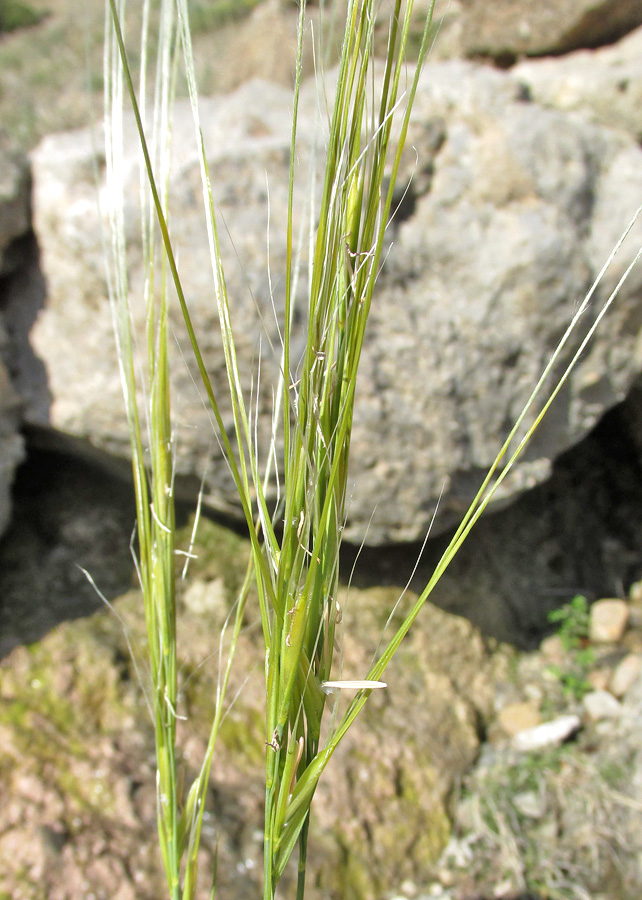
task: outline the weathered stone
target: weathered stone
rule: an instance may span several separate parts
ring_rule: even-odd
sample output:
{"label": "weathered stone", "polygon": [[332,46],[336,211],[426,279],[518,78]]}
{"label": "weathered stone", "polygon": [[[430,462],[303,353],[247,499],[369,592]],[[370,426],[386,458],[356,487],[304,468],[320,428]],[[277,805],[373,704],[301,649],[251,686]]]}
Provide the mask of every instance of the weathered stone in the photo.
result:
{"label": "weathered stone", "polygon": [[193,614],[218,611],[222,625],[227,614],[225,603],[225,586],[222,579],[218,578],[211,581],[205,581],[198,579],[190,580],[185,589],[181,594],[181,600],[185,607]]}
{"label": "weathered stone", "polygon": [[642,608],[642,581],[635,581],[631,586],[629,592],[629,599],[631,604]]}
{"label": "weathered stone", "polygon": [[642,29],[638,29],[614,45],[593,51],[582,50],[565,56],[523,61],[513,68],[512,75],[524,84],[533,100],[544,105],[567,111],[585,111],[602,124],[626,130],[638,140],[642,139]]}
{"label": "weathered stone", "polygon": [[[583,295],[633,210],[632,198],[642,194],[642,152],[623,135],[521,101],[519,85],[508,76],[463,62],[429,65],[420,82],[410,140],[419,152],[419,167],[406,195],[408,213],[390,229],[395,244],[382,273],[363,358],[352,442],[352,489],[345,532],[348,539],[376,544],[420,538],[429,526],[438,496],[442,495],[435,530],[446,529],[459,519]],[[47,307],[32,330],[32,344],[46,366],[53,400],[47,413],[30,406],[28,419],[80,437],[121,456],[129,451],[104,282],[98,213],[94,201],[92,150],[88,133],[48,138],[34,155],[36,225],[49,292]],[[224,246],[239,361],[248,389],[264,323],[268,333],[262,344],[259,438],[268,441],[272,382],[279,368],[268,346],[279,346],[266,275],[265,240],[268,188],[271,202],[271,284],[279,286],[285,251],[280,232],[285,218],[290,92],[255,82],[226,99],[203,102],[202,111],[218,203],[236,247]],[[642,276],[634,274],[592,347],[583,358],[555,409],[496,497],[504,502],[548,477],[552,459],[582,437],[608,407],[622,399],[642,364],[635,315]],[[206,237],[199,209],[196,154],[189,141],[190,112],[181,105],[176,110],[173,146],[177,178],[172,193],[175,237],[186,291],[216,390],[223,399],[227,394],[208,270]],[[210,421],[192,384],[192,362],[185,364],[173,343],[175,405],[187,427],[177,431],[177,474],[198,483],[212,444]],[[219,510],[234,511],[237,503],[228,470],[217,455],[208,469],[206,499]],[[134,297],[141,292],[142,270],[136,237],[134,135],[128,131],[131,149],[130,282]],[[308,86],[301,99],[301,166],[315,134],[316,87]],[[180,343],[185,330],[175,309],[171,322]],[[302,346],[304,321],[293,331],[293,347]],[[619,263],[605,283],[607,289],[622,270]],[[414,167],[409,155],[404,172]]]}
{"label": "weathered stone", "polygon": [[602,599],[595,602],[591,607],[590,613],[589,634],[590,640],[597,643],[618,642],[622,637],[626,628],[628,617],[628,604],[619,598],[613,599]]}
{"label": "weathered stone", "polygon": [[642,654],[642,633],[639,631],[627,631],[621,641],[621,646],[630,652]]}
{"label": "weathered stone", "polygon": [[620,698],[624,696],[640,676],[642,672],[642,655],[633,653],[630,653],[622,659],[613,672],[610,684],[610,690],[615,697]]}
{"label": "weathered stone", "polygon": [[597,690],[586,694],[582,701],[586,714],[591,721],[599,721],[603,719],[609,719],[618,717],[621,713],[621,706],[617,699],[607,691],[601,690]]}
{"label": "weathered stone", "polygon": [[512,747],[519,752],[528,752],[559,745],[571,737],[582,726],[579,717],[574,714],[568,714],[537,726],[520,732],[512,738]]}
{"label": "weathered stone", "polygon": [[550,662],[561,665],[567,657],[567,652],[564,647],[561,637],[557,634],[549,636],[542,641],[540,645],[540,650],[543,656]]}
{"label": "weathered stone", "polygon": [[[3,887],[10,892],[17,883],[29,898],[45,894],[58,900],[91,892],[101,896],[160,897],[164,890],[155,838],[155,780],[151,724],[129,648],[139,657],[146,638],[138,591],[132,591],[114,604],[119,617],[108,612],[60,626],[28,650],[18,648],[0,663],[0,793],[11,800],[0,807],[0,849],[3,861]],[[480,636],[467,622],[428,606],[386,674],[389,686],[364,714],[338,749],[318,789],[311,838],[309,897],[357,896],[350,888],[359,883],[373,896],[375,887],[387,896],[400,881],[420,880],[447,840],[450,826],[447,810],[451,791],[478,753],[477,704],[491,694],[490,661]],[[205,885],[214,849],[218,845],[218,890],[241,900],[260,894],[264,754],[264,666],[261,628],[243,629],[228,694],[236,699],[220,728],[200,857]],[[195,774],[207,742],[216,697],[218,632],[221,597],[212,605],[182,604],[178,744],[187,784]],[[349,601],[342,595],[346,636],[342,659],[345,674],[365,674],[388,614],[399,597],[399,587],[365,591],[352,588]],[[197,542],[193,573],[197,583],[225,584],[223,604],[230,610],[235,598],[232,588],[247,557],[247,542],[235,536],[226,540],[222,529],[209,524]],[[294,890],[295,872],[285,874],[284,895]],[[21,879],[29,862],[31,874],[24,883]],[[221,541],[229,552],[220,556]]]}
{"label": "weathered stone", "polygon": [[541,724],[541,715],[536,705],[526,702],[509,704],[502,708],[498,715],[498,722],[507,734],[512,737],[523,731],[534,728]]}
{"label": "weathered stone", "polygon": [[464,0],[463,32],[462,41],[465,51],[471,55],[489,55],[501,61],[509,61],[520,55],[543,55],[564,53],[582,47],[593,47],[614,41],[642,23],[642,10],[637,0],[554,0],[546,3],[526,4],[509,0],[497,0],[491,5],[481,0]]}
{"label": "weathered stone", "polygon": [[586,677],[586,681],[594,691],[604,691],[608,689],[611,682],[612,672],[607,668],[598,668],[589,671]]}
{"label": "weathered stone", "polygon": [[541,795],[531,791],[524,791],[515,795],[514,802],[516,809],[523,815],[529,818],[537,820],[542,818],[546,811],[545,799]]}
{"label": "weathered stone", "polygon": [[637,604],[630,604],[629,609],[629,620],[628,618],[629,627],[638,631],[642,630],[642,607]]}

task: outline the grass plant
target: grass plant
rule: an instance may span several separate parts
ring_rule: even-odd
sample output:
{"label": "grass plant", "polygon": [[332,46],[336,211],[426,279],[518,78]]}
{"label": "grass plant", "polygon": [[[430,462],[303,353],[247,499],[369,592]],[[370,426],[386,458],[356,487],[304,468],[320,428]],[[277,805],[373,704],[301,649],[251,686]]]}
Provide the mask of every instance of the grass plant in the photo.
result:
{"label": "grass plant", "polygon": [[[572,368],[573,362],[541,405],[524,437],[514,440],[541,397],[549,375],[591,295],[580,308],[426,587],[360,682],[346,682],[336,675],[335,647],[339,612],[336,599],[342,529],[345,518],[350,441],[358,370],[369,313],[393,207],[393,195],[414,97],[431,35],[431,7],[415,68],[405,67],[413,2],[392,1],[386,57],[375,75],[373,48],[378,4],[373,0],[349,0],[335,95],[331,103],[321,203],[308,239],[307,341],[301,358],[294,358],[291,335],[299,264],[294,229],[297,123],[306,18],[305,0],[300,5],[298,50],[294,85],[287,232],[287,262],[280,308],[283,324],[270,447],[258,447],[252,409],[244,389],[249,374],[239,371],[232,320],[233,298],[228,296],[220,252],[214,185],[200,126],[187,0],[160,0],[157,71],[151,110],[148,106],[146,27],[139,49],[142,62],[139,86],[133,84],[124,31],[124,0],[107,0],[105,71],[107,170],[111,233],[111,295],[123,385],[131,435],[138,522],[138,566],[144,599],[151,681],[149,703],[155,727],[159,841],[171,900],[196,897],[199,849],[207,788],[219,729],[226,708],[225,691],[251,582],[255,584],[265,648],[265,767],[264,900],[271,900],[295,848],[298,859],[297,899],[304,897],[309,816],[318,781],[334,752],[375,688],[382,687],[385,670],[439,579],[516,460]],[[172,290],[178,298],[201,381],[236,488],[251,540],[251,561],[231,624],[207,751],[196,779],[183,797],[177,775],[176,744],[178,641],[176,615],[174,488],[174,451],[168,355],[168,306]],[[200,153],[204,214],[211,254],[213,295],[217,304],[230,396],[215,395],[182,285],[169,227],[169,170],[172,104],[180,65],[185,73],[193,110],[194,136]],[[141,153],[142,238],[147,274],[145,291],[146,347],[138,357],[127,280],[123,183],[123,106],[126,93],[135,114]],[[330,690],[350,690],[352,699],[327,728],[322,728]],[[224,424],[223,403],[233,411],[233,437]],[[279,485],[276,507],[268,503],[268,484]],[[149,22],[149,4],[144,0],[143,23]]]}
{"label": "grass plant", "polygon": [[[596,768],[592,755],[579,748],[566,745],[520,756],[502,755],[491,764],[465,777],[461,819],[456,824],[456,840],[449,849],[450,863],[454,869],[465,867],[484,896],[492,896],[498,884],[517,894],[561,900],[588,900],[605,880],[605,874],[611,868],[614,886],[627,880],[623,874],[631,865],[636,868],[635,851],[628,835],[631,820],[639,811],[630,809],[631,800],[621,793],[622,773],[616,765],[612,771],[616,784],[609,784],[603,772]],[[539,807],[539,812],[523,810],[524,798]],[[474,848],[474,853],[460,853],[464,847]],[[618,888],[613,886],[614,896],[618,896]]]}

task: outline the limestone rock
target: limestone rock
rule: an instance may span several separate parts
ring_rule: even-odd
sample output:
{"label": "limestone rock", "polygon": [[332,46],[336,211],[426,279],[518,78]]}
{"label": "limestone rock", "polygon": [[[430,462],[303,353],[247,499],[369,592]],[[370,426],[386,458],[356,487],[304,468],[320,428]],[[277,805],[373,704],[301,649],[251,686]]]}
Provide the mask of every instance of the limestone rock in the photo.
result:
{"label": "limestone rock", "polygon": [[631,605],[638,608],[642,608],[642,581],[636,581],[631,585],[629,593],[629,598]]}
{"label": "limestone rock", "polygon": [[588,684],[595,691],[605,691],[609,689],[612,673],[609,668],[600,668],[596,669],[593,669],[587,673],[586,680]]}
{"label": "limestone rock", "polygon": [[590,640],[597,643],[606,643],[619,641],[624,633],[628,618],[628,604],[622,600],[615,598],[598,600],[591,607],[589,629]]}
{"label": "limestone rock", "polygon": [[610,684],[610,690],[617,699],[623,697],[638,679],[642,673],[642,655],[635,653],[630,653],[620,661],[615,669],[612,676]]}
{"label": "limestone rock", "polygon": [[558,634],[554,634],[545,638],[540,645],[540,651],[545,658],[556,665],[561,665],[564,661],[567,655],[567,651],[564,647],[562,640]]}
{"label": "limestone rock", "polygon": [[[86,894],[150,900],[164,894],[160,863],[155,841],[155,781],[151,724],[129,648],[139,657],[145,637],[138,592],[132,591],[114,603],[119,617],[108,611],[58,627],[30,649],[18,648],[0,663],[0,791],[7,800],[0,809],[0,848],[4,889],[13,895],[17,884],[25,897],[46,895],[61,900]],[[479,634],[467,622],[428,606],[387,673],[389,689],[371,703],[336,753],[318,789],[311,838],[309,897],[313,899],[357,896],[352,887],[361,883],[367,896],[389,895],[396,878],[421,878],[449,839],[448,796],[478,752],[476,704],[492,692],[489,658]],[[218,849],[218,890],[240,900],[260,894],[263,804],[264,800],[263,650],[261,628],[246,628],[242,631],[228,696],[236,698],[220,730],[202,844],[203,889],[197,898],[209,897],[207,874],[216,845]],[[182,603],[178,740],[187,785],[196,772],[206,746],[217,685],[220,592],[215,605]],[[347,632],[343,660],[345,672],[364,673],[381,635],[382,621],[399,596],[398,587],[367,591],[351,589],[349,601],[342,597]],[[236,596],[230,588],[247,553],[247,543],[235,537],[235,550],[225,559],[198,539],[194,583],[225,581],[223,606],[229,611]],[[289,896],[294,889],[295,872],[287,873],[282,891]],[[222,530],[212,525],[207,540],[220,538]]]}
{"label": "limestone rock", "polygon": [[512,69],[512,75],[523,82],[533,99],[544,105],[568,111],[575,110],[587,111],[597,121],[610,127],[622,128],[630,133],[639,141],[642,137],[642,28],[638,28],[614,45],[591,51],[583,50],[560,57],[522,61]]}
{"label": "limestone rock", "polygon": [[528,702],[522,702],[508,704],[500,710],[498,717],[498,721],[506,734],[512,737],[525,730],[537,727],[541,724],[541,715],[536,705]]}
{"label": "limestone rock", "polygon": [[621,713],[621,706],[617,699],[610,693],[604,690],[598,690],[587,693],[583,699],[584,710],[590,721],[596,722],[605,719],[617,718]]}
{"label": "limestone rock", "polygon": [[[403,163],[409,186],[401,213],[390,230],[394,245],[382,273],[365,347],[354,422],[352,476],[346,538],[375,544],[421,538],[442,495],[435,531],[450,527],[466,508],[554,347],[642,194],[642,151],[626,136],[523,100],[519,84],[508,75],[469,63],[430,64],[421,79],[409,142],[417,148]],[[88,132],[46,138],[34,155],[34,217],[48,289],[47,305],[30,334],[33,347],[47,369],[51,405],[31,403],[28,420],[83,439],[120,457],[129,454],[103,271],[99,213],[94,199],[92,149]],[[279,370],[269,345],[279,345],[266,274],[267,199],[270,203],[270,265],[278,317],[285,251],[281,232],[285,218],[290,91],[255,81],[229,97],[203,102],[202,111],[217,202],[233,241],[223,246],[240,363],[248,391],[259,352],[263,379],[258,402],[260,440],[269,436],[270,385]],[[642,366],[637,321],[642,272],[634,275],[522,461],[502,487],[499,503],[548,478],[552,460],[587,433],[608,408],[623,398]],[[227,395],[211,287],[189,110],[179,105],[174,119],[174,232],[186,293],[217,392]],[[185,427],[177,431],[177,476],[184,486],[199,484],[213,441],[209,419],[193,384],[194,365],[173,345],[175,402]],[[142,270],[136,233],[135,140],[130,129],[131,206],[128,212],[130,286],[134,297],[141,292]],[[207,469],[206,500],[218,509],[235,512],[236,498],[225,463],[216,455]],[[304,172],[309,148],[318,135],[316,87],[309,85],[302,97],[300,166]],[[604,287],[613,286],[631,252],[626,248]],[[172,311],[172,328],[184,348],[184,329],[177,310]],[[294,327],[294,350],[303,345],[304,317]]]}
{"label": "limestone rock", "polygon": [[513,748],[521,752],[529,752],[559,745],[568,739],[579,729],[581,724],[578,716],[574,714],[567,714],[537,726],[521,731],[513,737],[512,744]]}
{"label": "limestone rock", "polygon": [[636,0],[554,0],[539,4],[515,2],[515,0],[497,0],[492,5],[480,0],[464,0],[463,32],[462,40],[465,51],[470,55],[488,55],[500,60],[509,59],[519,55],[544,55],[565,53],[580,47],[593,47],[612,42],[642,23],[642,9]]}

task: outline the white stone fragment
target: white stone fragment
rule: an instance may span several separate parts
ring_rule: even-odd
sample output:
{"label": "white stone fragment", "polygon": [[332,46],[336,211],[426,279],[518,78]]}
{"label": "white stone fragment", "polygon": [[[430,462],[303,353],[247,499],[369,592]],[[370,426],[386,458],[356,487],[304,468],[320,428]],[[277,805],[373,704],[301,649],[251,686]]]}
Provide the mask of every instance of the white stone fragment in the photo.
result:
{"label": "white stone fragment", "polygon": [[553,720],[523,731],[513,737],[512,746],[520,752],[527,752],[561,744],[581,728],[581,721],[577,715],[569,714],[557,718]]}

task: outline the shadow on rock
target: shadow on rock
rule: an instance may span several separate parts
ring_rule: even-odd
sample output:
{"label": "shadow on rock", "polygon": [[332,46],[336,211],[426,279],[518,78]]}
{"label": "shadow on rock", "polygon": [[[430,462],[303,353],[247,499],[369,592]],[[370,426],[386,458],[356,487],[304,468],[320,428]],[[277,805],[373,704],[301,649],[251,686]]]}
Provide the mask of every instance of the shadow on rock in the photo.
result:
{"label": "shadow on rock", "polygon": [[102,602],[80,567],[88,571],[103,594],[110,600],[131,587],[134,571],[129,542],[135,518],[130,485],[108,475],[90,463],[55,453],[32,450],[26,463],[19,469],[14,490],[14,516],[9,530],[0,542],[0,658],[18,644],[33,643],[61,621],[89,615],[102,607]]}

